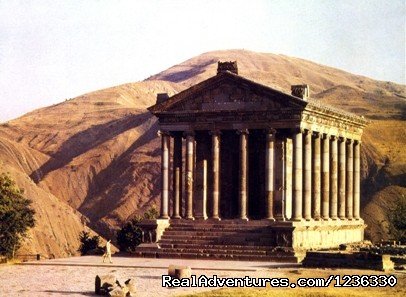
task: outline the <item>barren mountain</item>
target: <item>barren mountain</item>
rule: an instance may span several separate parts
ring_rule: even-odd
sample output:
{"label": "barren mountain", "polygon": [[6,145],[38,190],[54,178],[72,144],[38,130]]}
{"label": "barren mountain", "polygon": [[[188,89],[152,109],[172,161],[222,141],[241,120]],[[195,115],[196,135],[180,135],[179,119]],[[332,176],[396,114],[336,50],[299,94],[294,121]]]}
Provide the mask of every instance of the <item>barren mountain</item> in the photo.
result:
{"label": "barren mountain", "polygon": [[[363,188],[362,203],[364,217],[368,226],[367,233],[375,240],[382,237],[381,223],[387,203],[406,191],[406,152],[404,148],[406,141],[406,95],[405,86],[389,82],[377,81],[304,60],[285,56],[241,50],[231,50],[206,53],[174,66],[142,82],[127,84],[91,93],[48,107],[39,109],[1,125],[0,130],[0,157],[4,164],[2,170],[9,170],[17,180],[18,184],[27,190],[27,195],[33,200],[38,213],[48,213],[53,224],[60,224],[49,230],[63,247],[65,238],[72,238],[80,232],[80,215],[86,216],[90,221],[89,225],[101,234],[111,236],[113,231],[131,217],[144,211],[153,204],[159,205],[160,144],[156,134],[157,130],[156,121],[145,108],[155,103],[156,94],[163,92],[173,94],[215,74],[218,60],[237,60],[240,75],[289,93],[291,84],[305,83],[310,85],[312,97],[320,101],[369,118],[373,122],[366,128],[363,140]],[[36,230],[47,230],[48,222],[45,217],[37,215],[38,226]],[[45,239],[33,238],[39,248],[48,243]],[[59,218],[50,203],[66,214]],[[50,246],[49,253],[63,248]]]}

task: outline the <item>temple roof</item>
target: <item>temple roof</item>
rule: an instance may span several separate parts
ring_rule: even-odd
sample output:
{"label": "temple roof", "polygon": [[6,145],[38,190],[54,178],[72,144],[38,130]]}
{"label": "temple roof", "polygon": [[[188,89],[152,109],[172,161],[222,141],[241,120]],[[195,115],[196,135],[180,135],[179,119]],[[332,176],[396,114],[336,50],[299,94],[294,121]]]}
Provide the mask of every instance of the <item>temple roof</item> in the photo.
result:
{"label": "temple roof", "polygon": [[[168,98],[167,98],[148,108],[149,111],[155,115],[165,114],[167,115],[171,113],[176,114],[182,112],[182,108],[175,109],[176,106],[182,106],[186,103],[194,98],[202,95],[206,90],[221,86],[222,84],[231,83],[236,86],[241,86],[254,91],[260,95],[290,108],[322,114],[335,118],[352,122],[358,125],[364,126],[369,122],[362,117],[356,115],[325,104],[320,103],[312,98],[304,99],[280,91],[241,76],[230,71],[222,71],[216,75],[201,82]],[[199,112],[205,112],[201,110]]]}

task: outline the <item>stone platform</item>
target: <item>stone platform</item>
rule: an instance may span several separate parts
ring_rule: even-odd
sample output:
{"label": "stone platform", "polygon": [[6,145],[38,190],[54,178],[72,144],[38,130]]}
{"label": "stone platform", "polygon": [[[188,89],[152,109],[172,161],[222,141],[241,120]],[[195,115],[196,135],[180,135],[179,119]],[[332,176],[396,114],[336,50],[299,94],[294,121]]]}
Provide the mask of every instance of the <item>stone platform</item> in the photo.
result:
{"label": "stone platform", "polygon": [[144,257],[169,258],[210,259],[261,261],[275,261],[297,263],[303,259],[307,250],[329,248],[337,248],[339,244],[359,242],[363,240],[364,221],[360,220],[313,221],[284,221],[254,220],[250,221],[238,220],[224,220],[220,221],[202,220],[158,220],[142,222],[141,227],[149,239],[137,248],[136,255]]}

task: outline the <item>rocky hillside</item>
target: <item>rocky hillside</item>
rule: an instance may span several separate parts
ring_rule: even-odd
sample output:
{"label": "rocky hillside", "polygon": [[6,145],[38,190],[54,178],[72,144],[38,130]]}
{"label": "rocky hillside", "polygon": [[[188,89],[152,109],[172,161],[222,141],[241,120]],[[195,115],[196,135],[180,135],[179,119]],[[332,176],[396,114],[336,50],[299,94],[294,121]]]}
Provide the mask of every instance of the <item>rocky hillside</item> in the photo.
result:
{"label": "rocky hillside", "polygon": [[49,253],[66,254],[67,243],[76,244],[74,238],[84,226],[80,221],[89,220],[89,225],[103,235],[111,236],[112,231],[134,215],[141,213],[154,204],[159,204],[160,149],[156,121],[145,108],[155,103],[156,94],[162,92],[173,94],[215,74],[218,60],[238,60],[239,74],[289,93],[291,84],[306,83],[310,85],[312,97],[323,102],[367,117],[373,121],[365,131],[363,142],[363,193],[362,198],[363,214],[368,226],[368,235],[377,240],[382,236],[381,222],[384,218],[383,210],[394,197],[406,193],[406,152],[404,148],[406,141],[406,93],[404,85],[378,81],[300,59],[279,55],[236,50],[206,53],[174,66],[142,82],[127,84],[91,93],[51,106],[34,111],[0,126],[0,155],[2,170],[8,170],[26,190],[28,196],[35,201],[38,225],[33,232],[44,232],[43,236],[32,237],[35,249],[48,247]]}

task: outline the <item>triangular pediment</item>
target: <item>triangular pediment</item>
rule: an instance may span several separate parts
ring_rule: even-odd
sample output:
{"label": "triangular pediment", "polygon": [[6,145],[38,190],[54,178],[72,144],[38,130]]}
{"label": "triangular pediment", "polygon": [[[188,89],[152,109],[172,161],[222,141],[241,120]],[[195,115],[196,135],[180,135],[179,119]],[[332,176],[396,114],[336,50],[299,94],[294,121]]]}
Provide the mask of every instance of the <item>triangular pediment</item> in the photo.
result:
{"label": "triangular pediment", "polygon": [[229,73],[225,73],[211,78],[173,96],[165,101],[150,108],[153,113],[160,112],[194,112],[198,111],[202,112],[225,111],[262,111],[279,110],[288,108],[297,109],[302,109],[307,104],[300,99],[254,82],[237,75]]}

